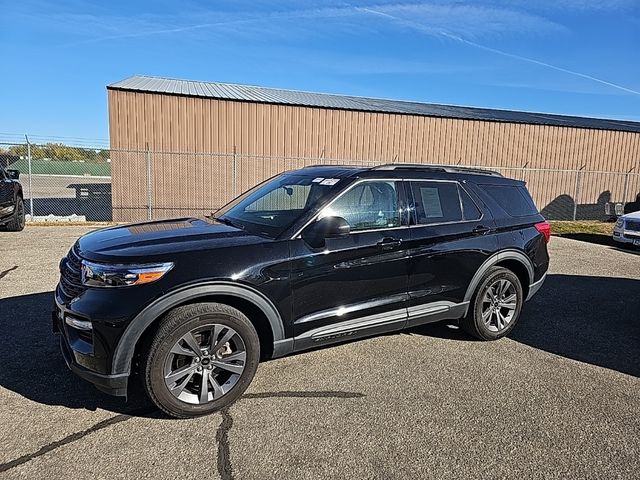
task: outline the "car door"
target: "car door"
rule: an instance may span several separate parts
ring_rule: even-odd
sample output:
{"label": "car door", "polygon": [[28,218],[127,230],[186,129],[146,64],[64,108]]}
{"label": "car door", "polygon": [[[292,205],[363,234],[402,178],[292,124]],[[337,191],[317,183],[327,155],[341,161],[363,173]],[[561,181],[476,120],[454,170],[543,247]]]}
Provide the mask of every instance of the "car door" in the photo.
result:
{"label": "car door", "polygon": [[472,278],[480,266],[497,248],[494,222],[489,212],[477,198],[473,198],[462,182],[445,180],[419,180],[407,182],[410,197],[411,223],[411,236],[409,248],[409,271],[408,326],[451,318],[458,318],[467,308],[465,295]]}
{"label": "car door", "polygon": [[0,219],[9,215],[13,212],[13,205],[14,189],[13,182],[9,178],[2,166],[0,166]]}
{"label": "car door", "polygon": [[298,350],[348,337],[354,338],[403,328],[406,322],[407,280],[407,243],[410,237],[406,216],[406,203],[402,181],[373,179],[356,182],[320,212],[319,219],[326,215],[345,218],[351,230],[347,236],[326,239],[323,248],[313,248],[302,237],[291,240],[293,310],[295,342],[294,348]]}

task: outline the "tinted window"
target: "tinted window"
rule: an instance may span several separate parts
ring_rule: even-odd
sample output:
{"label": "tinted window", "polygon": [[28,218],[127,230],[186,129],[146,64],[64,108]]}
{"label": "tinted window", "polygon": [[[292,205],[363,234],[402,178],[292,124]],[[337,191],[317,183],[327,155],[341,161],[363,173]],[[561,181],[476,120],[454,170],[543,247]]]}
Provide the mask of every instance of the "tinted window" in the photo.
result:
{"label": "tinted window", "polygon": [[398,227],[401,223],[401,214],[398,204],[398,196],[395,182],[381,182],[371,181],[358,184],[337,199],[323,211],[322,216],[336,216],[343,217],[349,224],[352,231]]}
{"label": "tinted window", "polygon": [[462,221],[462,213],[457,183],[453,182],[434,182],[427,181],[423,182],[410,182],[415,209],[416,216],[418,224],[425,224],[440,223]]}
{"label": "tinted window", "polygon": [[538,213],[537,209],[526,188],[519,186],[491,185],[480,185],[508,214],[515,217],[520,216],[534,215]]}
{"label": "tinted window", "polygon": [[475,203],[471,198],[467,192],[460,186],[458,186],[463,210],[463,214],[464,220],[476,220],[480,219],[482,215],[480,211]]}

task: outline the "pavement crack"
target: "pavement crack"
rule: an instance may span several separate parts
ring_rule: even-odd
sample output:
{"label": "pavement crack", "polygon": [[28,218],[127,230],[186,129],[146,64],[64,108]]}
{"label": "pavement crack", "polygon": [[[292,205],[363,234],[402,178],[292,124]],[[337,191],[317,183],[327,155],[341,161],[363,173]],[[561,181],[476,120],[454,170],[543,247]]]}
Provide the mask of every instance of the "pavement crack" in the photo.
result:
{"label": "pavement crack", "polygon": [[[221,480],[234,480],[230,455],[229,432],[233,425],[233,418],[228,407],[224,407],[220,412],[222,416],[222,421],[216,433],[217,451],[217,469]],[[343,399],[356,398],[361,398],[365,396],[364,394],[352,392],[334,391],[329,390],[327,391],[288,391],[266,392],[246,394],[242,396],[240,400],[245,399],[280,398],[339,398]]]}
{"label": "pavement crack", "polygon": [[228,407],[221,409],[222,421],[216,433],[216,440],[218,444],[217,467],[221,480],[232,480],[233,478],[232,467],[230,459],[230,451],[228,434],[233,424],[233,420]]}
{"label": "pavement crack", "polygon": [[17,269],[18,267],[19,266],[15,265],[14,266],[6,270],[0,272],[0,279],[4,278],[6,275],[12,271]]}
{"label": "pavement crack", "polygon": [[141,409],[130,414],[122,414],[109,418],[98,423],[85,430],[71,434],[60,440],[47,444],[35,452],[27,454],[15,459],[0,465],[0,473],[7,471],[48,453],[61,447],[77,441],[93,433],[121,422],[129,420],[135,415],[139,415],[149,413],[154,410],[148,409]]}
{"label": "pavement crack", "polygon": [[282,391],[278,392],[269,392],[246,394],[241,398],[247,399],[266,398],[344,398],[361,398],[365,396],[364,394],[351,392],[333,391]]}
{"label": "pavement crack", "polygon": [[[138,416],[145,415],[156,410],[152,408],[142,408],[126,414],[120,414],[97,423],[87,429],[73,433],[61,439],[46,445],[36,451],[22,456],[0,465],[0,473],[5,472],[66,445],[77,441],[95,432]],[[216,433],[216,441],[218,445],[217,466],[218,472],[222,480],[234,480],[230,455],[229,432],[233,425],[233,418],[227,406],[220,411],[222,415],[222,421]],[[285,398],[339,398],[344,399],[365,397],[361,393],[334,391],[286,391],[254,393],[245,395],[240,399]],[[14,270],[17,266],[9,270]]]}

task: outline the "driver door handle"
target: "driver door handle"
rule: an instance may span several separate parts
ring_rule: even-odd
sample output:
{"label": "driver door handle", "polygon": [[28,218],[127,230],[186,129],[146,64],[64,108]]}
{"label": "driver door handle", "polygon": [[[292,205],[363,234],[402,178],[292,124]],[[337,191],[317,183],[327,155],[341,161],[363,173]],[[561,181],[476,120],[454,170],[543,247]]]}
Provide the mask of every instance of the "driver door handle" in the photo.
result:
{"label": "driver door handle", "polygon": [[392,249],[401,245],[402,241],[401,239],[398,239],[390,237],[385,237],[377,243],[377,246],[384,250],[388,250]]}
{"label": "driver door handle", "polygon": [[491,230],[490,228],[480,225],[479,225],[475,227],[472,232],[477,235],[484,235],[490,232]]}

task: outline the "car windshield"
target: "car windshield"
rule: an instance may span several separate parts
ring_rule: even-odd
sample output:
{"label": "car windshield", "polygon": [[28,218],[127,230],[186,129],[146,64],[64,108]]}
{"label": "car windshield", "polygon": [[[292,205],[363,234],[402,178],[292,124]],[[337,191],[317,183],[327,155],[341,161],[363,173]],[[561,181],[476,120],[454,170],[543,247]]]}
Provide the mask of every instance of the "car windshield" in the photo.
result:
{"label": "car windshield", "polygon": [[277,237],[294,224],[297,219],[314,206],[331,191],[340,185],[340,178],[327,178],[314,175],[307,175],[299,173],[292,173],[278,176],[253,188],[230,203],[214,214],[214,219],[259,234],[273,238]]}

